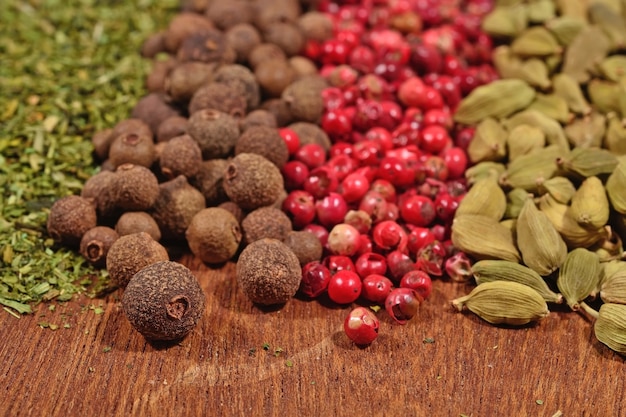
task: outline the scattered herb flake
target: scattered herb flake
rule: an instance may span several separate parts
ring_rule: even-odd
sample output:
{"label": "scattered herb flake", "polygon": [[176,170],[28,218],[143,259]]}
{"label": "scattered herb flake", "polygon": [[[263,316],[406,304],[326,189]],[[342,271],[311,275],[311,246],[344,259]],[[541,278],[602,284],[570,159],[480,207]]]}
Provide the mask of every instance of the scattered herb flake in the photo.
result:
{"label": "scattered herb flake", "polygon": [[285,365],[288,367],[293,367],[293,361],[291,359],[287,359],[285,362]]}
{"label": "scattered herb flake", "polygon": [[70,327],[72,326],[68,323],[66,323],[62,326],[66,329],[72,328]]}
{"label": "scattered herb flake", "polygon": [[248,355],[253,357],[254,355],[255,357],[256,349],[257,348],[250,348],[248,352]]}
{"label": "scattered herb flake", "polygon": [[103,348],[103,352],[106,353],[111,351],[112,349],[112,347],[111,346],[107,346]]}
{"label": "scattered herb flake", "polygon": [[94,314],[99,315],[103,314],[104,313],[104,309],[101,307],[98,307],[94,308]]}
{"label": "scattered herb flake", "polygon": [[278,357],[283,351],[283,348],[279,347],[278,347],[274,349],[274,356]]}
{"label": "scattered herb flake", "polygon": [[435,343],[435,339],[431,337],[426,337],[423,339],[423,343],[426,344],[431,344]]}
{"label": "scattered herb flake", "polygon": [[537,403],[535,404],[542,405],[544,404],[544,401],[540,399],[537,399],[535,402]]}
{"label": "scattered herb flake", "polygon": [[56,324],[49,324],[49,328],[52,330],[56,330],[60,327]]}
{"label": "scattered herb flake", "polygon": [[263,343],[262,347],[264,351],[265,349],[266,351],[270,349],[270,344],[268,343]]}
{"label": "scattered herb flake", "polygon": [[372,310],[372,311],[377,312],[381,310],[381,306],[379,305],[372,305],[368,307]]}

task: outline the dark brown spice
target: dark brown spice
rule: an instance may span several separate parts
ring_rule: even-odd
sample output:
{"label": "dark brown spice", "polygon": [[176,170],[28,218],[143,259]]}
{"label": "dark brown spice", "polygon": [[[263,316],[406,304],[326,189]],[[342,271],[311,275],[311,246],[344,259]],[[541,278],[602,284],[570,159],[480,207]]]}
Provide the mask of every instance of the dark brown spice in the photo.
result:
{"label": "dark brown spice", "polygon": [[121,288],[125,288],[133,276],[143,268],[154,263],[162,261],[169,260],[169,256],[166,250],[160,243],[156,241],[147,233],[141,232],[119,237],[112,245],[109,250],[106,259],[106,267],[112,283]]}
{"label": "dark brown spice", "polygon": [[164,142],[169,140],[172,138],[186,134],[187,132],[188,119],[184,117],[180,116],[174,116],[164,120],[160,125],[158,130],[156,134],[156,138],[157,142]]}
{"label": "dark brown spice", "polygon": [[174,101],[182,103],[180,105],[186,105],[193,96],[195,92],[203,86],[209,84],[213,79],[213,75],[218,63],[209,63],[192,61],[190,62],[181,62],[170,70],[164,84],[165,90]]}
{"label": "dark brown spice", "polygon": [[100,267],[104,267],[106,263],[106,258],[109,250],[112,245],[119,237],[118,233],[112,228],[105,226],[96,226],[85,233],[82,238],[80,243],[79,250],[82,256],[95,266]]}
{"label": "dark brown spice", "polygon": [[225,159],[211,159],[202,162],[196,175],[191,181],[192,185],[200,191],[204,195],[206,202],[206,206],[215,206],[227,200],[227,197],[223,188],[223,176],[229,161]]}
{"label": "dark brown spice", "polygon": [[271,238],[283,241],[292,230],[291,220],[283,211],[278,208],[269,206],[267,207],[261,207],[252,211],[246,215],[241,224],[243,230],[244,240],[246,244],[265,238]]}
{"label": "dark brown spice", "polygon": [[253,153],[263,156],[280,168],[286,163],[289,157],[289,153],[285,142],[280,135],[277,129],[264,126],[255,126],[249,128],[241,134],[235,146],[235,154],[246,153]]}
{"label": "dark brown spice", "polygon": [[317,236],[310,232],[306,231],[290,231],[283,241],[296,255],[301,265],[314,261],[318,261],[322,258],[323,248]]}
{"label": "dark brown spice", "polygon": [[226,113],[211,109],[203,109],[194,113],[189,117],[188,124],[188,134],[196,140],[201,148],[203,159],[223,158],[229,156],[233,151],[240,134],[238,121],[233,117]]}
{"label": "dark brown spice", "polygon": [[144,232],[150,235],[155,241],[159,241],[161,238],[161,233],[157,223],[149,213],[140,211],[129,211],[122,214],[117,221],[115,225],[115,230],[119,236],[123,236],[135,233]]}
{"label": "dark brown spice", "polygon": [[224,189],[229,199],[238,204],[243,210],[252,210],[264,206],[270,205],[276,201],[284,189],[283,179],[279,169],[271,162],[262,156],[256,154],[242,153],[233,158],[227,166],[224,176]]}
{"label": "dark brown spice", "polygon": [[262,42],[261,34],[252,24],[243,23],[242,24],[238,24],[228,29],[225,33],[227,41],[236,53],[236,62],[241,63],[247,62],[250,52],[258,45]]}
{"label": "dark brown spice", "polygon": [[84,234],[97,225],[97,217],[95,203],[91,200],[78,196],[72,195],[63,197],[55,202],[50,209],[47,222],[47,230],[50,236],[56,241],[67,246],[77,248]]}
{"label": "dark brown spice", "polygon": [[245,97],[239,94],[238,88],[225,84],[213,82],[200,88],[193,94],[188,107],[190,116],[201,110],[209,109],[216,110],[228,114],[236,118],[240,118],[245,116],[247,105]]}
{"label": "dark brown spice", "polygon": [[168,179],[174,178],[179,175],[183,175],[189,179],[195,176],[199,170],[199,166],[202,162],[202,152],[197,142],[189,135],[183,135],[171,139],[165,143],[159,157],[159,163],[161,171]]}
{"label": "dark brown spice", "polygon": [[235,217],[228,211],[222,208],[216,207],[210,207],[200,211],[193,217],[185,235],[192,253],[204,262],[210,264],[216,264],[225,262],[231,259],[236,253],[242,239],[242,235],[239,223]]}

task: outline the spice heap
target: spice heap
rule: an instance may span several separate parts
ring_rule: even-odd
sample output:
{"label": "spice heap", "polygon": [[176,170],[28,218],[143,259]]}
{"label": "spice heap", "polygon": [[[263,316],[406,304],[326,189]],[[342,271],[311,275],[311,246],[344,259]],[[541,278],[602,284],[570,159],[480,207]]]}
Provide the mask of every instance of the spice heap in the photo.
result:
{"label": "spice heap", "polygon": [[[545,1],[531,2],[501,2],[483,19],[482,28],[500,42],[493,52],[493,63],[503,79],[477,89],[461,102],[454,117],[457,122],[476,125],[474,137],[467,149],[472,166],[465,174],[473,185],[458,208],[452,228],[452,240],[457,247],[479,261],[471,267],[478,286],[468,295],[452,302],[460,310],[466,307],[488,321],[518,324],[544,317],[548,312],[547,303],[565,302],[574,311],[585,311],[597,318],[594,327],[597,338],[617,352],[626,353],[625,291],[621,285],[626,267],[623,257],[625,173],[626,167],[624,87],[626,60],[622,54],[626,37],[626,10],[620,2]],[[533,288],[535,301],[522,301],[529,288]],[[514,282],[518,289],[505,289],[505,281]],[[600,306],[598,314],[587,302]],[[492,320],[498,311],[500,320]]]}

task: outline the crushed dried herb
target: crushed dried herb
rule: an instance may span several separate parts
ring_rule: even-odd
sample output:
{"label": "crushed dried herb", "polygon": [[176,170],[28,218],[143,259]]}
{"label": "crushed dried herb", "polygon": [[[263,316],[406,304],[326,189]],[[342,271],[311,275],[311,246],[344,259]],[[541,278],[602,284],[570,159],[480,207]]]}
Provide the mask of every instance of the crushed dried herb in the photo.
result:
{"label": "crushed dried herb", "polygon": [[91,136],[97,131],[106,128],[127,117],[137,100],[145,94],[144,82],[150,63],[140,57],[139,52],[143,39],[165,26],[178,7],[178,0],[140,0],[136,2],[98,2],[94,0],[7,0],[0,3],[0,56],[4,57],[0,70],[0,207],[0,303],[11,315],[32,313],[32,304],[44,300],[68,301],[75,294],[82,293],[93,296],[106,287],[107,273],[93,269],[76,251],[56,246],[46,233],[47,210],[57,198],[79,192],[85,180],[96,172],[96,165],[92,160]]}

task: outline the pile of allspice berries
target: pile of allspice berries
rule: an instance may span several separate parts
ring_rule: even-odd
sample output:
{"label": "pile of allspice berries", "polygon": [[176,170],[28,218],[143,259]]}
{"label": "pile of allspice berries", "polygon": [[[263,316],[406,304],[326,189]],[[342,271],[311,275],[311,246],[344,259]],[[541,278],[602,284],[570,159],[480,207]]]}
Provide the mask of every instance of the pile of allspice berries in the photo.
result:
{"label": "pile of allspice berries", "polygon": [[308,39],[323,41],[332,35],[332,23],[312,5],[298,0],[183,1],[181,12],[172,19],[167,29],[147,39],[141,53],[155,62],[146,82],[149,93],[139,100],[128,119],[95,134],[92,141],[102,169],[86,182],[80,194],[59,199],[51,208],[47,225],[50,235],[59,243],[80,249],[80,253],[95,266],[106,267],[112,284],[123,289],[122,307],[131,324],[149,340],[178,340],[191,332],[205,312],[205,296],[195,276],[184,265],[171,261],[168,249],[185,246],[207,265],[218,265],[237,258],[237,283],[252,302],[264,305],[284,303],[297,292],[301,279],[301,265],[321,257],[323,249],[315,234],[292,230],[290,219],[279,209],[286,194],[280,168],[288,159],[288,148],[277,129],[287,126],[297,133],[301,144],[318,143],[328,150],[331,142],[318,124],[323,108],[321,92],[327,85],[312,61],[296,55]]}
{"label": "pile of allspice berries", "polygon": [[466,307],[489,322],[517,325],[547,317],[550,303],[566,303],[571,309],[595,316],[594,331],[597,339],[619,353],[626,354],[626,266],[623,243],[626,233],[626,53],[626,3],[618,0],[544,0],[528,1],[500,0],[481,26],[499,42],[493,53],[493,61],[502,79],[475,90],[461,103],[454,117],[457,122],[476,126],[475,136],[468,148],[469,159],[475,164],[465,173],[472,186],[458,208],[452,228],[452,243],[478,261],[471,267],[477,286],[470,294],[452,302],[460,310]]}

